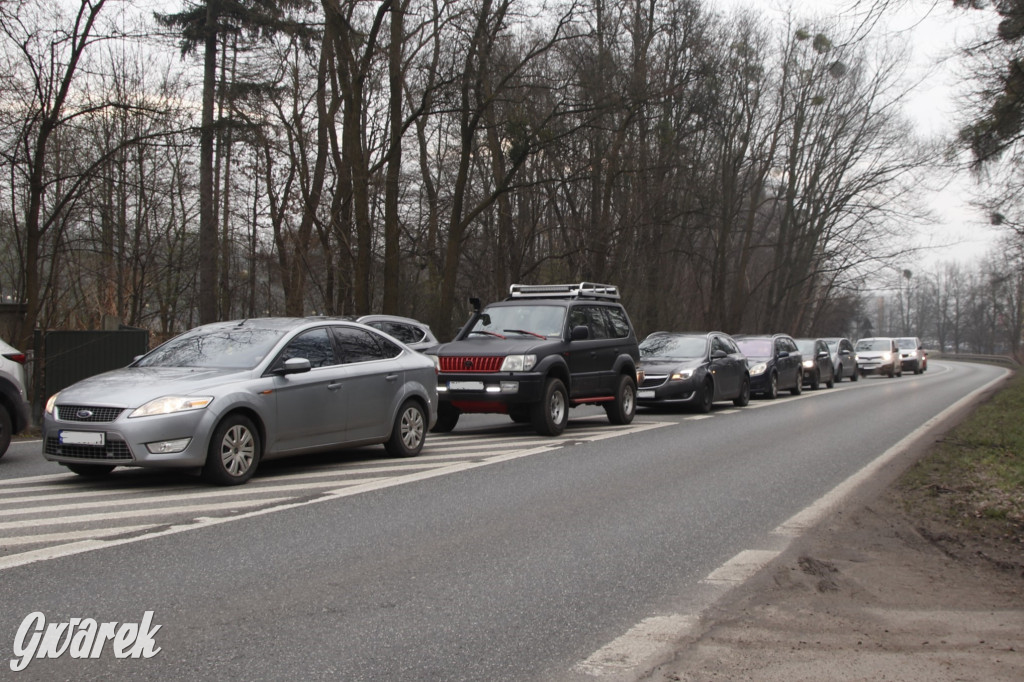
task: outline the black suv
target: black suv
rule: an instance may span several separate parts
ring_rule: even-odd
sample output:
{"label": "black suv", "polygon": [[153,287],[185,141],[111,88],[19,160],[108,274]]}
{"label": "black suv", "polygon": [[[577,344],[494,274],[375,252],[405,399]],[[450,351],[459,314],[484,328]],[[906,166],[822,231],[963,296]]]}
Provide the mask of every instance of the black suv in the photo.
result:
{"label": "black suv", "polygon": [[638,352],[638,341],[615,286],[585,282],[578,284],[550,285],[512,285],[509,298],[480,310],[478,301],[473,315],[452,342],[433,348],[428,353],[437,356],[439,409],[435,432],[452,431],[462,413],[507,413],[515,422],[530,422],[539,434],[553,436],[561,434],[568,421],[568,408],[584,404],[602,404],[612,424],[630,424],[635,413]]}

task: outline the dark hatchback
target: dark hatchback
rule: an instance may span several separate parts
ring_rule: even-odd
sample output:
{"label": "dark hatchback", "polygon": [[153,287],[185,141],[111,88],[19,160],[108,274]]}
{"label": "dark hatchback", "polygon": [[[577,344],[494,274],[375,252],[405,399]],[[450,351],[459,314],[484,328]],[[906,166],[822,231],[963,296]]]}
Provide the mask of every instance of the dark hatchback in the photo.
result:
{"label": "dark hatchback", "polygon": [[746,360],[733,338],[722,332],[680,333],[656,332],[647,337],[640,345],[640,369],[644,378],[637,394],[638,404],[647,406],[664,405],[687,405],[705,413],[710,411],[714,402],[730,400],[737,406],[747,406],[750,396],[750,380]]}
{"label": "dark hatchback", "polygon": [[785,334],[775,334],[762,336],[748,335],[734,337],[742,353],[746,356],[751,380],[751,393],[773,399],[777,397],[780,390],[790,390],[794,396],[802,393],[803,376],[802,357],[793,338]]}

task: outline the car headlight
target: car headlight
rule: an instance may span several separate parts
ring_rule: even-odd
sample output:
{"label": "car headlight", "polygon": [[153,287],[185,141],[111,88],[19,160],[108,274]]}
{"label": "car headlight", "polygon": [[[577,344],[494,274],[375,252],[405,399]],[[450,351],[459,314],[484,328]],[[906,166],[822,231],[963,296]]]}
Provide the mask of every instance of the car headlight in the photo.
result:
{"label": "car headlight", "polygon": [[136,409],[130,414],[129,418],[169,414],[206,408],[212,401],[214,397],[204,396],[166,396],[151,401]]}
{"label": "car headlight", "polygon": [[44,409],[45,413],[52,416],[53,415],[56,401],[60,393],[56,393],[49,398],[46,403]]}
{"label": "car headlight", "polygon": [[802,362],[803,366],[804,367],[808,369],[812,369],[814,366],[814,360],[806,360]]}
{"label": "car headlight", "polygon": [[501,366],[500,371],[516,372],[517,371],[529,371],[535,366],[537,359],[536,355],[531,354],[529,355],[510,355],[506,357]]}
{"label": "car headlight", "polygon": [[670,380],[680,381],[689,379],[693,375],[694,371],[693,369],[684,369],[671,373]]}
{"label": "car headlight", "polygon": [[890,352],[886,352],[881,355],[881,360],[884,362],[888,362],[892,360],[892,355]]}
{"label": "car headlight", "polygon": [[750,376],[758,376],[762,374],[766,371],[767,367],[767,363],[759,363],[752,366],[749,371]]}

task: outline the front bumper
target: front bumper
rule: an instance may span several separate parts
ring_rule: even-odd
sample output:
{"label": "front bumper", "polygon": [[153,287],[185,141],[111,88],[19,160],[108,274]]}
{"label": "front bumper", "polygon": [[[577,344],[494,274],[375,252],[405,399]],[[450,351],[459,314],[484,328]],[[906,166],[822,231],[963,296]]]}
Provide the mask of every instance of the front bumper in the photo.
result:
{"label": "front bumper", "polygon": [[[214,415],[208,410],[197,410],[182,413],[130,419],[124,414],[109,422],[88,422],[57,419],[51,414],[44,415],[42,433],[43,455],[46,460],[63,463],[172,468],[195,468],[205,464],[209,435],[214,427]],[[176,452],[151,452],[147,445],[188,439],[188,445]]]}
{"label": "front bumper", "polygon": [[509,411],[507,406],[533,404],[542,400],[544,388],[545,376],[539,373],[526,372],[462,373],[440,372],[438,376],[437,392],[439,403],[448,403],[464,412],[502,413]]}
{"label": "front bumper", "polygon": [[692,379],[671,381],[667,376],[651,376],[647,375],[637,391],[637,403],[641,405],[674,404],[690,404],[698,402],[700,398],[696,382]]}
{"label": "front bumper", "polygon": [[858,363],[858,371],[863,375],[872,375],[876,374],[881,375],[887,375],[895,371],[895,365],[892,361],[886,363],[872,362]]}
{"label": "front bumper", "polygon": [[760,374],[750,376],[750,390],[751,394],[755,394],[768,393],[770,390],[770,372],[767,371]]}

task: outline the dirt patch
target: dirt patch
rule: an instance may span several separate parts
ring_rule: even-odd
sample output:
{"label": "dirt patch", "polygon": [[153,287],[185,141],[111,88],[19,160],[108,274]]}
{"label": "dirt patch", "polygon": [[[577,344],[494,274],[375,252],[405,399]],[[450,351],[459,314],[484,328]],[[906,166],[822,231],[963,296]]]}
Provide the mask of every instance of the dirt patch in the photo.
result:
{"label": "dirt patch", "polygon": [[996,524],[967,525],[930,514],[914,501],[915,491],[892,487],[866,506],[836,517],[797,542],[777,562],[722,601],[705,616],[699,634],[682,643],[674,661],[652,672],[650,680],[889,680],[938,682],[957,680],[1024,680],[1024,552],[1015,526]]}

